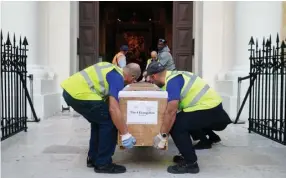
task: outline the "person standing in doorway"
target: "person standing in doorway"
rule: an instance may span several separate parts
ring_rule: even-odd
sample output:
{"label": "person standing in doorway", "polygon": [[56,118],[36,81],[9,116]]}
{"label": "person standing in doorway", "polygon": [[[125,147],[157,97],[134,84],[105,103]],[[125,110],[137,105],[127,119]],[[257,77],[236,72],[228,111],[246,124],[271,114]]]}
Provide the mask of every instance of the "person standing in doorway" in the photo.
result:
{"label": "person standing in doorway", "polygon": [[151,54],[151,58],[147,60],[147,62],[145,70],[143,73],[143,76],[142,81],[147,81],[148,83],[147,71],[146,70],[149,64],[155,61],[159,61],[158,58],[157,52],[156,51],[152,51]]}
{"label": "person standing in doorway", "polygon": [[176,69],[174,61],[172,55],[170,54],[170,50],[167,44],[167,41],[164,39],[159,39],[158,42],[158,46],[157,44],[158,50],[158,57],[160,61],[160,63],[167,69],[165,70],[172,71]]}
{"label": "person standing in doorway", "polygon": [[120,67],[121,68],[125,67],[127,62],[126,61],[126,55],[128,51],[128,46],[126,45],[122,45],[120,49],[120,53],[119,51],[114,57],[112,61],[112,65],[113,64]]}

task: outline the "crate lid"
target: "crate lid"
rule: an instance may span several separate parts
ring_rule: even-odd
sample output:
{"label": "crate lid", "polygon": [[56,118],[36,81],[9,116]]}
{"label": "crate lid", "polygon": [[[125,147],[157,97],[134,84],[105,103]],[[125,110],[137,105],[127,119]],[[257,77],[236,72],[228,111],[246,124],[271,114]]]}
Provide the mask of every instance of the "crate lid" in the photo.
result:
{"label": "crate lid", "polygon": [[161,89],[156,85],[151,83],[143,82],[137,82],[139,83],[135,83],[127,85],[123,90],[124,91],[161,91]]}
{"label": "crate lid", "polygon": [[120,91],[119,94],[119,98],[128,97],[136,97],[153,98],[168,98],[168,93],[165,91]]}

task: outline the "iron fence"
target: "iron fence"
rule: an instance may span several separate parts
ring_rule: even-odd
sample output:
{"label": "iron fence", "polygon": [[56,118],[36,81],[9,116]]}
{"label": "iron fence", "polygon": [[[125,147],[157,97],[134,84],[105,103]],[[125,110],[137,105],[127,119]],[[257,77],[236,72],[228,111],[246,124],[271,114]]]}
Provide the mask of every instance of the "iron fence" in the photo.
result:
{"label": "iron fence", "polygon": [[[271,35],[267,40],[263,39],[262,46],[262,50],[259,46],[258,40],[254,41],[252,36],[249,43],[250,47],[250,71],[249,76],[244,78],[245,79],[250,78],[250,85],[244,98],[242,105],[239,110],[235,123],[237,123],[242,110],[247,99],[249,99],[249,132],[253,131],[254,132],[280,143],[286,145],[286,40],[279,40],[279,35],[277,35],[275,43],[272,43]],[[238,82],[243,79],[241,77]]]}
{"label": "iron fence", "polygon": [[39,121],[37,117],[30,97],[26,86],[27,82],[27,50],[28,42],[25,36],[22,41],[21,36],[17,43],[15,33],[11,43],[9,32],[6,39],[4,41],[2,30],[1,31],[1,112],[1,141],[19,132],[23,131],[27,131],[27,100],[31,107],[33,115],[34,115],[35,121]]}

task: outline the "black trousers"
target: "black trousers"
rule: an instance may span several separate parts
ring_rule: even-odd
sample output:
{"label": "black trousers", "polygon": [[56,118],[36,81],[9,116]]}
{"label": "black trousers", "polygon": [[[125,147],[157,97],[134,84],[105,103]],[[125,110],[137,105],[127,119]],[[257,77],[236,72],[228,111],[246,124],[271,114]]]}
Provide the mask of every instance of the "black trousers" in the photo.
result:
{"label": "black trousers", "polygon": [[107,103],[103,101],[95,101],[91,100],[89,101],[79,100],[75,99],[71,96],[65,91],[63,91],[63,96],[67,104],[84,117],[87,121],[91,123],[91,133],[89,147],[88,155],[96,166],[100,166],[112,163],[112,157],[115,151],[117,139],[117,130],[115,126],[112,121],[111,117],[109,113],[109,108]]}
{"label": "black trousers", "polygon": [[177,114],[176,119],[170,133],[175,144],[179,151],[182,155],[184,157],[185,161],[189,163],[193,163],[197,161],[197,157],[195,151],[193,147],[191,138],[190,137],[190,133],[199,132],[203,130],[207,131],[208,130],[221,131],[226,128],[228,124],[232,123],[228,115],[223,108],[221,104],[216,107],[211,109],[191,112],[181,112]]}

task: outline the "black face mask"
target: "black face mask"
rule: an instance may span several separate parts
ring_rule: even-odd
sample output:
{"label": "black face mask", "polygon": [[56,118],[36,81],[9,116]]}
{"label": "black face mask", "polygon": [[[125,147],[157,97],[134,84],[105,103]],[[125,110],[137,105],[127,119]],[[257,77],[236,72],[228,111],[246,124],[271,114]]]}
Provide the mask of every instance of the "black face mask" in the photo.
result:
{"label": "black face mask", "polygon": [[161,51],[164,47],[165,46],[158,46],[158,51]]}

